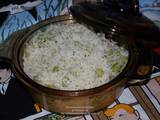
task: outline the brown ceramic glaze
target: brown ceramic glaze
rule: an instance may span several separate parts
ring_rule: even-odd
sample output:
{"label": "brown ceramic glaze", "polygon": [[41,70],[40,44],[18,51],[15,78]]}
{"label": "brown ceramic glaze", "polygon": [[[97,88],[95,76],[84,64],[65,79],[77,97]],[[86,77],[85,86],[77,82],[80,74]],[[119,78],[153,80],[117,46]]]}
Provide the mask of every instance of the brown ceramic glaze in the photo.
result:
{"label": "brown ceramic glaze", "polygon": [[[71,114],[69,115],[78,114],[84,114],[97,111],[106,107],[113,102],[114,102],[115,99],[119,97],[126,86],[128,84],[133,84],[143,82],[148,80],[149,78],[147,74],[151,71],[152,65],[151,63],[143,65],[143,63],[139,62],[140,54],[140,50],[135,47],[134,44],[126,44],[127,49],[128,47],[129,53],[129,58],[128,63],[121,73],[118,76],[108,83],[98,87],[86,90],[67,91],[48,88],[38,84],[28,77],[26,73],[23,70],[21,53],[23,53],[23,45],[30,37],[34,32],[44,27],[49,24],[53,24],[57,22],[71,22],[74,20],[72,16],[68,15],[70,16],[60,16],[48,19],[30,27],[26,29],[19,31],[15,33],[9,38],[7,42],[3,44],[0,48],[4,52],[0,52],[0,56],[6,57],[11,59],[13,64],[12,63],[13,71],[17,78],[21,81],[24,86],[32,96],[35,102],[36,103],[40,105],[46,109],[50,111],[62,114]],[[140,76],[136,71],[141,67],[145,66],[148,70],[142,76],[142,71]],[[137,78],[137,77],[140,79],[134,79],[134,77]]]}

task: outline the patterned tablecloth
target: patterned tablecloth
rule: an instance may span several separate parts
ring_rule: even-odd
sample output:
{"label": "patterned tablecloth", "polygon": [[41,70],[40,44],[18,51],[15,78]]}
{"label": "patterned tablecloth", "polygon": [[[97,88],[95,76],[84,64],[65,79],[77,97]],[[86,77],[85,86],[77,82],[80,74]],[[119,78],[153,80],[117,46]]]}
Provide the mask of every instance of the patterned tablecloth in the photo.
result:
{"label": "patterned tablecloth", "polygon": [[[58,115],[42,109],[42,111],[34,115],[26,117],[22,120],[30,120],[34,119],[39,120],[160,120],[160,78],[156,77],[158,78],[152,79],[145,85],[139,86],[133,86],[127,87],[119,98],[119,99],[115,100],[115,102],[108,107],[108,108],[98,112],[87,115],[73,117],[69,116]],[[67,7],[71,5],[71,0],[46,0],[41,4],[37,6],[38,15],[38,19],[36,20],[29,14],[26,11],[21,13],[10,15],[1,27],[0,30],[0,34],[1,34],[0,38],[1,42],[5,41],[6,38],[13,32],[18,30],[32,25],[42,20],[53,16],[58,15]],[[160,1],[158,0],[140,0],[141,9],[142,13],[154,21],[157,26],[160,26]],[[158,57],[158,54],[155,58],[155,61],[153,69],[160,69],[160,54]]]}

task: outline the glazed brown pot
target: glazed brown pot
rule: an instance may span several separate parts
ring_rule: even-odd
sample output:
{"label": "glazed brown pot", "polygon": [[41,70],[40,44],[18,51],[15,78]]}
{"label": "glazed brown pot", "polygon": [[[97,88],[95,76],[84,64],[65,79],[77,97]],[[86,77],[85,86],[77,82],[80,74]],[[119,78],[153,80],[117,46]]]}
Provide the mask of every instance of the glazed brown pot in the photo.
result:
{"label": "glazed brown pot", "polygon": [[10,37],[8,39],[4,44],[0,46],[1,51],[0,55],[4,57],[10,58],[12,61],[12,65],[13,71],[17,77],[28,91],[33,98],[35,102],[36,103],[40,105],[45,109],[54,112],[62,114],[71,114],[69,115],[78,114],[84,114],[97,111],[102,109],[106,107],[110,104],[116,99],[120,96],[124,89],[128,84],[132,85],[136,83],[142,83],[148,80],[150,76],[149,75],[151,71],[152,67],[152,59],[149,58],[151,58],[150,53],[147,53],[147,60],[149,60],[149,64],[146,64],[141,61],[141,50],[137,48],[134,44],[126,44],[127,49],[128,47],[129,53],[129,58],[128,62],[126,66],[120,74],[108,83],[103,85],[99,87],[94,88],[85,90],[67,91],[48,88],[34,82],[35,81],[31,79],[26,75],[28,74],[23,71],[22,58],[23,48],[23,44],[29,40],[30,40],[30,36],[36,31],[40,29],[41,29],[47,25],[52,24],[59,22],[70,22],[75,21],[73,17],[69,15],[70,16],[60,16],[51,18],[41,22],[26,29],[19,31],[15,33]]}

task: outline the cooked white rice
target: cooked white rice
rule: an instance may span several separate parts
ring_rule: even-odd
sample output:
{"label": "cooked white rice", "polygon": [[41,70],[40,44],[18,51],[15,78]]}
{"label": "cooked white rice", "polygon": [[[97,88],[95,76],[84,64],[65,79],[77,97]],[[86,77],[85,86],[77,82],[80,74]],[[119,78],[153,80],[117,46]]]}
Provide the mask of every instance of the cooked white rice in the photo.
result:
{"label": "cooked white rice", "polygon": [[76,23],[61,23],[59,24],[55,24],[49,25],[45,31],[40,30],[36,33],[34,35],[29,42],[25,44],[25,47],[23,57],[24,72],[32,79],[38,83],[45,86],[57,89],[66,90],[80,90],[93,88],[107,83],[121,72],[126,65],[128,58],[128,51],[124,47],[120,47],[113,41],[105,39],[104,33],[99,33],[97,34],[83,25]]}

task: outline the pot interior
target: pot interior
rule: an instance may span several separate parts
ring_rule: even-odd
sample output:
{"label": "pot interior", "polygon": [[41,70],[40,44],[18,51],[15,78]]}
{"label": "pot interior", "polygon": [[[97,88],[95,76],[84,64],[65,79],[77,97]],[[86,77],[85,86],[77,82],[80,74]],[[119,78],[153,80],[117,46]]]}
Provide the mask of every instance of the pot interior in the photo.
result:
{"label": "pot interior", "polygon": [[[40,86],[48,89],[66,91],[83,91],[90,90],[106,86],[107,85],[112,84],[122,77],[128,69],[132,62],[131,57],[131,49],[125,44],[121,45],[116,41],[109,39],[104,39],[102,36],[101,40],[100,47],[104,47],[104,49],[97,47],[99,45],[97,41],[93,44],[92,37],[87,39],[91,39],[89,43],[85,42],[74,41],[74,48],[71,41],[64,42],[59,40],[55,37],[58,31],[55,27],[65,27],[69,27],[75,24],[78,25],[79,29],[84,29],[81,25],[81,23],[77,23],[73,18],[64,16],[58,19],[57,17],[52,21],[49,20],[32,27],[26,35],[22,38],[20,43],[18,43],[17,51],[14,53],[18,56],[16,58],[18,62],[18,68],[22,75],[26,77],[28,81],[32,81],[29,83],[37,84]],[[81,63],[80,57],[74,57],[75,52],[80,55],[79,49],[84,49],[82,50],[86,52],[83,56],[85,60],[81,61],[83,62],[88,61],[85,65],[79,66],[80,62]],[[103,53],[107,50],[105,46],[107,41],[111,41],[109,45],[113,45],[113,48],[108,50],[106,56],[103,54],[103,59],[101,58],[101,54],[98,54],[98,52],[103,51]],[[96,28],[90,27],[92,26],[82,25],[89,29],[89,32],[93,32],[97,37],[97,34],[104,35],[104,33],[96,33]],[[89,69],[93,67],[94,69],[92,73],[89,71],[87,74],[83,73],[78,73],[81,69],[78,68],[88,66],[82,70],[86,72]],[[75,63],[74,66],[68,67],[65,68],[66,63],[61,66],[61,65],[67,58],[70,62],[66,64]],[[93,76],[97,78],[98,82],[94,80],[86,82],[85,77],[89,78],[94,72]],[[71,35],[76,32],[83,32],[80,34],[85,36],[85,32],[74,29],[73,32],[67,34]],[[104,81],[102,80],[107,78],[105,74],[110,70],[112,72],[108,72],[115,75],[108,75],[109,81]],[[64,53],[57,53],[53,52],[57,48],[53,46],[54,41],[54,45],[60,47],[59,51]],[[72,85],[68,87],[65,86],[71,83],[75,83],[80,82],[71,89]],[[70,47],[70,49],[65,48],[64,50],[60,51],[64,47],[63,43]],[[92,83],[95,84],[100,84],[87,87],[82,87]],[[81,80],[74,82],[78,77],[80,77],[85,79]],[[95,67],[94,65],[90,67],[96,60],[96,64],[100,64]],[[62,88],[59,88],[54,84],[61,84]],[[46,62],[48,60],[47,57],[52,59],[50,63]],[[74,60],[75,58],[80,60],[77,64]],[[75,47],[79,46],[77,50],[69,51],[75,48]],[[97,54],[97,56],[89,55],[93,50],[94,52],[90,54]],[[66,54],[73,52],[69,58]],[[36,55],[36,52],[41,56],[39,59]],[[26,59],[26,57],[32,55],[31,59]],[[63,76],[64,80],[60,81],[60,76]],[[110,61],[103,61],[109,57]],[[50,69],[54,75],[48,73]],[[50,81],[55,78],[59,81]],[[62,42],[63,45],[57,44],[58,42]],[[52,48],[49,50],[45,51],[48,47]],[[25,69],[26,66],[30,66],[29,69]],[[44,36],[47,30],[48,35]],[[43,76],[43,74],[47,74],[49,76]],[[47,45],[48,38],[50,42]],[[88,56],[92,58],[85,59]],[[63,34],[63,30],[59,33]],[[100,55],[99,59],[95,59]],[[62,62],[59,63],[58,62],[62,59]],[[47,37],[51,34],[50,38]],[[37,44],[35,39],[38,40]],[[92,49],[91,46],[95,46]],[[42,60],[44,62],[38,62]],[[27,61],[27,64],[23,63]],[[107,69],[108,66],[111,69]],[[44,46],[44,50],[42,50],[43,48]],[[106,62],[110,62],[109,64]],[[78,72],[75,70],[79,70]],[[64,73],[67,71],[68,73]],[[84,75],[83,77],[80,75]],[[66,57],[63,59],[61,58]],[[57,55],[60,54],[60,56]],[[54,64],[49,64],[52,63]],[[58,73],[61,72],[63,73]],[[80,85],[82,86],[77,86]]]}

